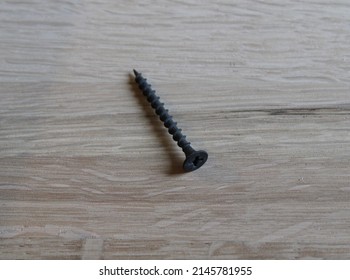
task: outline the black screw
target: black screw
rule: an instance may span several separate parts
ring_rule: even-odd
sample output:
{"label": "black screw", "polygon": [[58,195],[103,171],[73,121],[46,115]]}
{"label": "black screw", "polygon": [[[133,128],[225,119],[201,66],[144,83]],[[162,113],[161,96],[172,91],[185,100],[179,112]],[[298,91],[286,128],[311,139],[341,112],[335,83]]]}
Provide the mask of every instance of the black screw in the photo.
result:
{"label": "black screw", "polygon": [[135,80],[143,94],[151,105],[155,112],[160,118],[164,125],[168,130],[169,134],[173,135],[173,139],[176,141],[178,146],[181,147],[186,156],[186,158],[183,164],[183,168],[186,172],[193,171],[199,168],[207,161],[208,155],[206,151],[201,150],[197,151],[192,148],[190,144],[191,143],[186,140],[186,136],[181,133],[182,130],[177,127],[177,123],[173,121],[172,117],[164,107],[164,103],[159,102],[159,98],[152,89],[150,84],[148,84],[146,79],[142,77],[142,74],[133,69],[135,76]]}

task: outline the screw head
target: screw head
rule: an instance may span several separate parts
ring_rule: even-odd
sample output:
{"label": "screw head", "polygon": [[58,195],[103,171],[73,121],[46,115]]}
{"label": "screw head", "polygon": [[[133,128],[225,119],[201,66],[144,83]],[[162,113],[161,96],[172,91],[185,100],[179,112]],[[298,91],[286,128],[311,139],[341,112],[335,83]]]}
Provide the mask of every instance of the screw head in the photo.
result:
{"label": "screw head", "polygon": [[206,151],[200,150],[198,151],[196,151],[187,156],[185,160],[183,165],[183,169],[187,172],[193,171],[198,169],[207,161],[208,157],[208,155]]}

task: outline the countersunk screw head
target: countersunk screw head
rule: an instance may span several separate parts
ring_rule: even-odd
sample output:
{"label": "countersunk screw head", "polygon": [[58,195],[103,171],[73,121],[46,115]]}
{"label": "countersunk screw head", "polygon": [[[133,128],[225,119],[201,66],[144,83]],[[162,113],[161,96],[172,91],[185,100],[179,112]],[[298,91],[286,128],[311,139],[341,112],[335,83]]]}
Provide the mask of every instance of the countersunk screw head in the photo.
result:
{"label": "countersunk screw head", "polygon": [[195,151],[187,156],[183,164],[183,169],[187,172],[193,171],[198,169],[207,161],[208,157],[208,155],[206,151],[200,150],[199,151]]}

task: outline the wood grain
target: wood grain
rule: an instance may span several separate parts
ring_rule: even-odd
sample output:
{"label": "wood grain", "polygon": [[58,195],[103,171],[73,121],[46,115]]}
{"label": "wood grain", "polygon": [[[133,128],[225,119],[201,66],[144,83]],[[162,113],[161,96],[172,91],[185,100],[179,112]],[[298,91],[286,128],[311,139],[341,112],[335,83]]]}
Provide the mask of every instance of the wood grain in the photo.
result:
{"label": "wood grain", "polygon": [[[0,259],[322,259],[350,259],[350,254],[350,65],[350,5],[348,1],[228,1],[110,1],[44,1],[1,1],[0,9]],[[183,156],[135,87],[131,75],[132,68],[139,70],[147,77],[195,148],[206,149],[209,154],[209,161],[196,172],[185,174],[181,172]]]}

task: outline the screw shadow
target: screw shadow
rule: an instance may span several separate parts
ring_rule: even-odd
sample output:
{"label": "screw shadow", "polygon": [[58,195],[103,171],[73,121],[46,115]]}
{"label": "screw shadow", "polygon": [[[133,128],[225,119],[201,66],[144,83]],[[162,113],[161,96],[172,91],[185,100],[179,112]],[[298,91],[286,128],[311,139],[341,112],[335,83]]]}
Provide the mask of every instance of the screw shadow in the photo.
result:
{"label": "screw shadow", "polygon": [[[159,119],[156,115],[153,109],[148,102],[141,92],[136,83],[133,75],[129,73],[129,84],[130,88],[134,94],[135,99],[137,99],[139,104],[142,108],[144,113],[145,118],[149,120],[151,126],[156,137],[165,151],[169,158],[169,162],[171,163],[167,172],[168,175],[179,175],[184,173],[182,166],[184,159],[180,157],[178,151],[174,147],[178,147],[172,139],[171,135],[169,135],[167,130]],[[165,129],[158,129],[162,127]]]}

